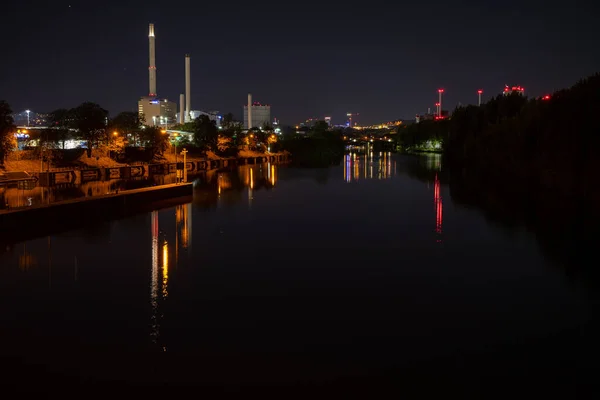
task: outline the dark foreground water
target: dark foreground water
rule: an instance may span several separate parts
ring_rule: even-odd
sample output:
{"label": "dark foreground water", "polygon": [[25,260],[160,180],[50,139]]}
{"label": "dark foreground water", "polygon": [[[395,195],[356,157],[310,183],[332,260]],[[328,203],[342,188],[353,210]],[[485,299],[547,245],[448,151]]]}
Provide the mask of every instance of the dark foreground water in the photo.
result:
{"label": "dark foreground water", "polygon": [[76,387],[82,383],[104,388],[124,383],[144,385],[178,384],[164,389],[170,395],[190,382],[214,389],[264,390],[267,385],[279,387],[283,397],[313,389],[322,394],[400,392],[423,396],[460,394],[464,397],[481,397],[563,394],[571,398],[593,387],[598,357],[598,280],[586,273],[585,260],[555,257],[540,244],[540,233],[527,230],[514,221],[488,222],[487,210],[455,201],[449,191],[465,194],[461,187],[449,187],[438,158],[383,154],[348,156],[338,168],[311,170],[268,165],[243,167],[233,172],[213,173],[196,185],[194,203],[3,247],[0,254],[0,335],[4,385],[17,384],[22,389],[50,390]]}

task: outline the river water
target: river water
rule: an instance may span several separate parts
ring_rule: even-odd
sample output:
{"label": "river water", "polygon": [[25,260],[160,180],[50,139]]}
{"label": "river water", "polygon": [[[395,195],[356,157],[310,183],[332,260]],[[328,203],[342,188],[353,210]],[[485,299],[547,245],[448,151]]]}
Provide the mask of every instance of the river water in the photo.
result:
{"label": "river water", "polygon": [[509,221],[490,221],[485,210],[452,199],[459,188],[449,186],[439,157],[381,154],[348,154],[341,165],[327,169],[298,169],[270,164],[245,166],[230,172],[212,172],[196,183],[193,203],[1,247],[0,260],[1,355],[13,372],[2,379],[17,381],[33,376],[47,385],[75,383],[83,377],[91,382],[200,383],[248,389],[267,384],[316,386],[325,391],[394,388],[423,394],[431,391],[479,396],[526,385],[536,393],[584,387],[598,355],[594,341],[598,336],[598,287],[593,277],[573,272],[581,266],[543,251],[537,233]]}

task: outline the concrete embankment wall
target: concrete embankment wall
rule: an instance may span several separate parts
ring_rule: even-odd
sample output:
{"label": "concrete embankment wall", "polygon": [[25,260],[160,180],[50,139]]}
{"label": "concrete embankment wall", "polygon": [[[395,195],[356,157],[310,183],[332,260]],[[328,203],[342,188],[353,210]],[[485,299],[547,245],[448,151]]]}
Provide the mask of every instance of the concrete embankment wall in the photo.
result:
{"label": "concrete embankment wall", "polygon": [[50,232],[54,233],[95,222],[103,221],[185,203],[192,201],[193,195],[193,183],[184,183],[151,187],[125,191],[113,194],[75,199],[44,205],[30,207],[12,211],[5,211],[0,213],[0,239],[11,242],[30,237],[42,236]]}

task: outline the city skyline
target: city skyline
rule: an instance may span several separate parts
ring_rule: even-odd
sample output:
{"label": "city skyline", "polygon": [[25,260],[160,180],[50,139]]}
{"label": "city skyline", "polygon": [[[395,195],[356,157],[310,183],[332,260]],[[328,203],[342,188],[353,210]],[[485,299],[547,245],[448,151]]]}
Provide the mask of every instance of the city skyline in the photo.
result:
{"label": "city skyline", "polygon": [[[524,85],[527,96],[539,96],[568,86],[600,69],[599,55],[589,51],[598,32],[597,25],[580,20],[593,17],[593,13],[544,5],[544,9],[523,5],[497,10],[482,4],[463,9],[440,3],[433,13],[424,13],[427,8],[415,5],[372,6],[349,10],[322,4],[317,15],[307,14],[310,4],[296,14],[286,14],[270,8],[252,10],[193,4],[185,15],[150,2],[142,9],[126,4],[112,5],[98,10],[87,4],[40,5],[30,8],[14,4],[8,6],[7,23],[0,27],[4,36],[16,38],[19,43],[34,43],[39,45],[10,47],[14,62],[0,65],[1,96],[11,104],[15,112],[27,109],[44,112],[63,107],[73,107],[84,101],[97,102],[113,115],[123,111],[136,111],[137,100],[148,91],[148,23],[155,23],[156,33],[157,95],[175,102],[184,91],[184,54],[192,55],[192,103],[195,109],[218,109],[223,113],[232,112],[239,121],[247,93],[252,92],[256,99],[273,105],[272,115],[290,126],[311,116],[331,116],[335,124],[344,123],[347,112],[360,113],[361,123],[367,124],[400,118],[408,119],[435,107],[438,88],[444,87],[444,108],[451,110],[458,104],[477,104],[479,88],[483,90],[483,101],[502,92],[503,85]],[[263,25],[248,30],[248,22],[260,14]],[[113,14],[125,19],[128,23],[105,25]],[[201,27],[193,21],[200,17],[203,23]],[[23,20],[32,26],[23,30]],[[578,15],[577,21],[569,16],[572,12]]]}

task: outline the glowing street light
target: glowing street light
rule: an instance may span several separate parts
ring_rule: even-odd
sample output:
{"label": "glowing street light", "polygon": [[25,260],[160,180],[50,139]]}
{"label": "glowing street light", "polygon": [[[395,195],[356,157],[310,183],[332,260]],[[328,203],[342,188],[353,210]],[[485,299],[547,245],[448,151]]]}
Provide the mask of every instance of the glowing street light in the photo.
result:
{"label": "glowing street light", "polygon": [[118,134],[117,130],[116,132],[115,130],[113,133],[114,136],[117,136]]}

